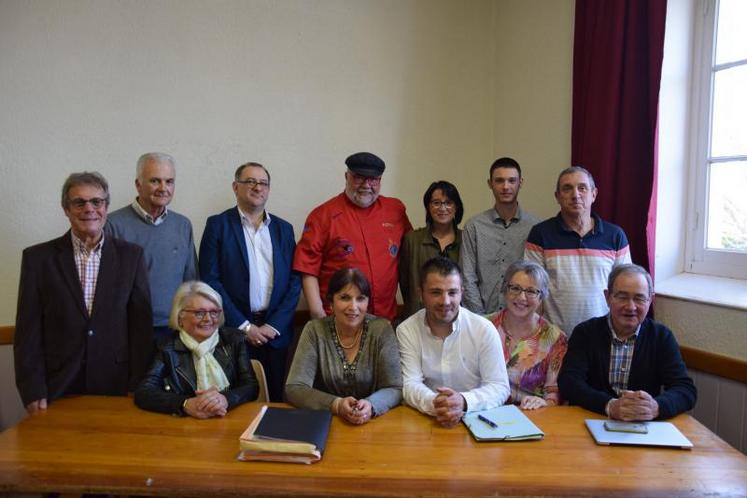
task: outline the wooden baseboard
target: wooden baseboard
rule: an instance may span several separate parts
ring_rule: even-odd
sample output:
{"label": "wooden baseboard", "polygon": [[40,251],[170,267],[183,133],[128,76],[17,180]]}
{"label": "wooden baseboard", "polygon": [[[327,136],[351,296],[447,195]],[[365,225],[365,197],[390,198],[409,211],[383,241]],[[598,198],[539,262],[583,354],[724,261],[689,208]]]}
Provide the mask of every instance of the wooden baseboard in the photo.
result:
{"label": "wooden baseboard", "polygon": [[13,343],[15,328],[14,326],[0,326],[0,345],[12,345]]}
{"label": "wooden baseboard", "polygon": [[[689,347],[681,346],[680,349],[684,360],[688,368],[697,370],[714,375],[747,384],[747,361],[742,360]],[[15,331],[15,326],[0,326],[0,345],[12,345]],[[308,310],[301,310],[295,313],[294,324],[300,328],[309,320],[309,314]]]}
{"label": "wooden baseboard", "polygon": [[[5,345],[12,345],[14,340],[15,328],[14,326],[0,326],[0,346]],[[293,322],[295,327],[300,330],[310,319],[310,314],[308,310],[299,310],[294,315],[294,320]]]}
{"label": "wooden baseboard", "polygon": [[747,384],[747,361],[745,361],[722,355],[684,346],[680,346],[681,353],[688,368]]}

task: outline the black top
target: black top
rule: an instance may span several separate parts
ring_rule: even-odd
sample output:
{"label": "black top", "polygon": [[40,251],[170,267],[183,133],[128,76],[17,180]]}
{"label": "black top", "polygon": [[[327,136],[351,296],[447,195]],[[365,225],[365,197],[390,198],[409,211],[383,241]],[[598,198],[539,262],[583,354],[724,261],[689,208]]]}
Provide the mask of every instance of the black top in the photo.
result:
{"label": "black top", "polygon": [[[659,419],[666,419],[693,408],[697,395],[695,386],[688,375],[675,337],[667,327],[647,318],[642,323],[637,337],[629,374],[628,390],[646,390],[659,404]],[[606,316],[591,319],[578,325],[569,339],[568,348],[558,379],[562,399],[604,415],[607,402],[616,396],[609,381],[611,334]]]}
{"label": "black top", "polygon": [[[135,404],[142,409],[177,415],[185,415],[182,409],[184,401],[194,396],[197,388],[196,372],[191,352],[175,334],[173,338],[160,344],[153,364],[134,393]],[[228,402],[228,410],[240,404],[256,399],[258,392],[258,385],[251,366],[248,349],[243,332],[232,328],[222,328],[218,330],[219,340],[214,350],[213,355],[222,368],[229,382],[229,387],[222,392]]]}

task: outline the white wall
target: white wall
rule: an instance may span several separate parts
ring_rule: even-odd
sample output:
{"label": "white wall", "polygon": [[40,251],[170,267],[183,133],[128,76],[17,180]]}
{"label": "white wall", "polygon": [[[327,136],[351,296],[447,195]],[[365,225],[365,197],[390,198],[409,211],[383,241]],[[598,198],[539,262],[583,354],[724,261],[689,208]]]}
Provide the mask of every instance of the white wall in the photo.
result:
{"label": "white wall", "polygon": [[[292,222],[299,233],[306,214],[316,204],[342,190],[344,157],[357,150],[374,150],[389,163],[382,191],[405,199],[417,223],[422,216],[416,202],[427,181],[443,176],[459,182],[460,175],[483,167],[492,155],[490,74],[493,68],[491,38],[492,3],[488,2],[304,1],[272,2],[115,2],[111,1],[3,2],[0,18],[0,59],[2,63],[0,116],[3,210],[0,275],[5,282],[16,282],[22,247],[62,234],[67,223],[59,207],[59,188],[68,172],[96,168],[111,181],[113,209],[132,200],[134,161],[145,150],[166,150],[178,158],[177,193],[173,207],[192,218],[198,240],[206,217],[231,205],[230,176],[237,165],[250,159],[265,163],[274,175],[269,209]],[[0,290],[0,320],[7,324],[13,320],[16,291],[14,284]]]}
{"label": "white wall", "polygon": [[[352,152],[370,149],[388,162],[381,191],[404,200],[414,225],[424,224],[421,195],[432,179],[448,179],[459,186],[469,216],[492,205],[492,198],[485,184],[488,167],[497,154],[517,157],[527,172],[521,203],[543,217],[556,211],[551,194],[556,173],[569,162],[573,1],[565,0],[500,1],[496,0],[312,0],[160,1],[68,0],[62,1],[0,0],[0,196],[3,214],[0,220],[0,324],[14,323],[21,249],[63,234],[68,225],[59,205],[60,186],[70,171],[100,170],[111,183],[113,209],[133,199],[134,161],[143,151],[160,150],[173,154],[178,162],[176,197],[172,207],[191,218],[199,241],[206,217],[234,204],[229,182],[236,165],[253,159],[270,168],[273,181],[269,209],[293,223],[298,236],[309,209],[343,189],[343,159]],[[19,408],[6,400],[14,394],[9,347],[0,350],[0,428],[16,419]]]}
{"label": "white wall", "polygon": [[[553,194],[558,173],[570,165],[571,151],[572,81],[574,9],[575,1],[522,0],[504,1],[496,2],[495,53],[495,131],[493,135],[495,156],[511,156],[518,160],[523,169],[524,185],[520,201],[523,207],[543,218],[555,215],[558,210]],[[493,201],[487,189],[484,196],[486,207]],[[486,167],[482,180],[488,179]]]}

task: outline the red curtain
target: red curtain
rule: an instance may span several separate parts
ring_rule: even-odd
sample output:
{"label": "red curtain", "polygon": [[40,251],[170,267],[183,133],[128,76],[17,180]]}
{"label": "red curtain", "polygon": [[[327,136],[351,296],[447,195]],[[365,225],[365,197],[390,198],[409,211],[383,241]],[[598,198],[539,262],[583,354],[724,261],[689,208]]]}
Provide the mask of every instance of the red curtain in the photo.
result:
{"label": "red curtain", "polygon": [[586,167],[594,176],[599,192],[593,208],[602,218],[622,226],[628,236],[633,261],[647,268],[653,274],[655,239],[657,158],[657,120],[666,15],[666,0],[576,0],[574,47],[572,141],[572,164]]}

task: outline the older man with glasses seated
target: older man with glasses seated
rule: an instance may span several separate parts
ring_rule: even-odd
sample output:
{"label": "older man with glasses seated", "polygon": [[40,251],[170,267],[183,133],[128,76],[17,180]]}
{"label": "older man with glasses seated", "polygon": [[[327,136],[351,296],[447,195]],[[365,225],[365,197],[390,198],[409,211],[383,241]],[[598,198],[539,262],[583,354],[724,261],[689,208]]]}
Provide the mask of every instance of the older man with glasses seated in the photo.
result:
{"label": "older man with glasses seated", "polygon": [[620,264],[609,273],[607,288],[604,292],[610,311],[608,315],[590,319],[578,325],[570,338],[567,352],[559,376],[558,383],[562,397],[570,402],[617,420],[640,421],[669,418],[693,408],[696,401],[696,388],[688,375],[676,340],[671,330],[647,317],[653,294],[652,278],[644,268],[633,264]]}

